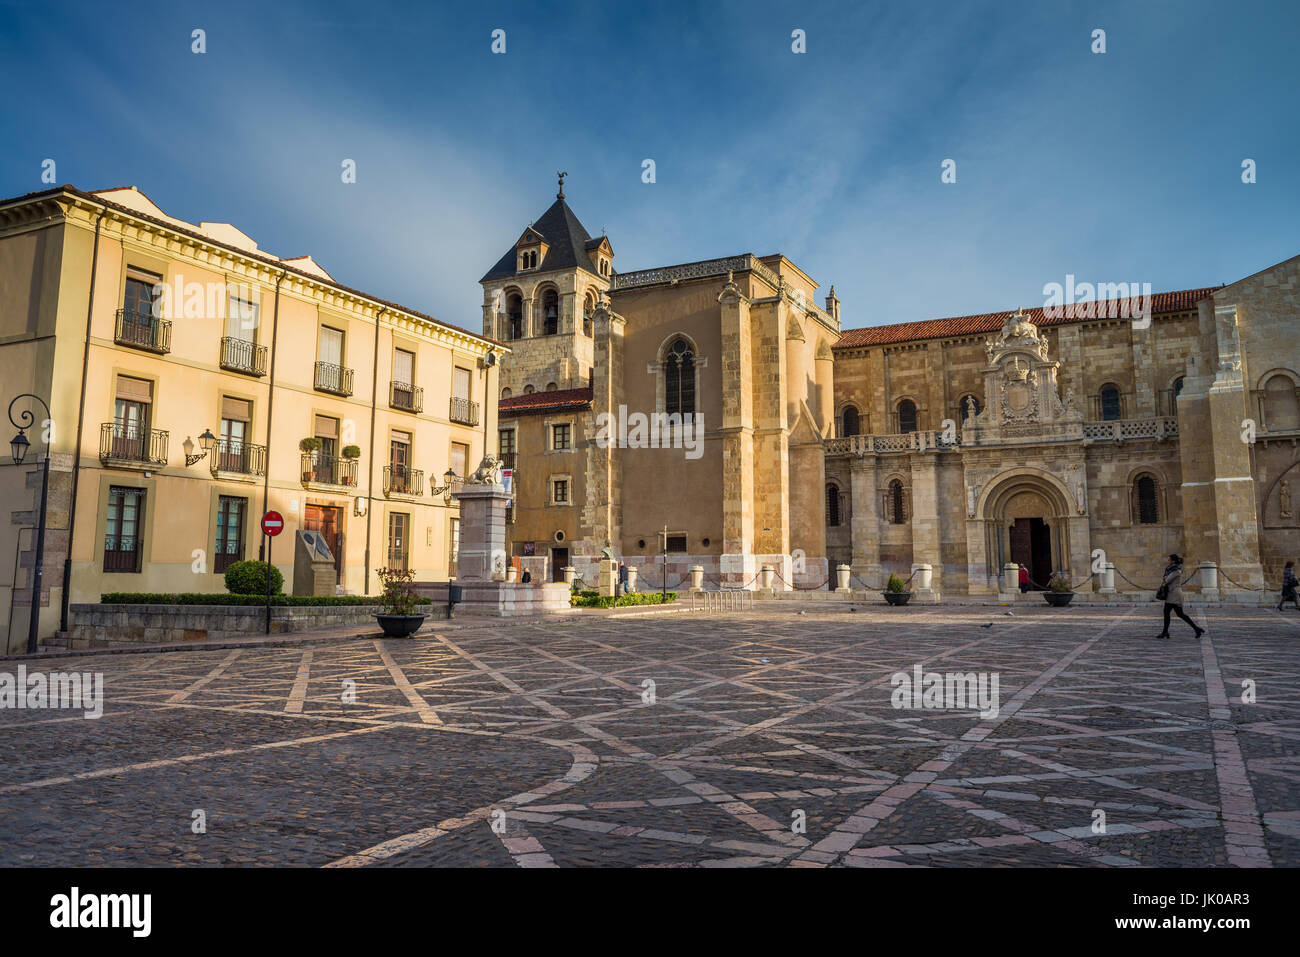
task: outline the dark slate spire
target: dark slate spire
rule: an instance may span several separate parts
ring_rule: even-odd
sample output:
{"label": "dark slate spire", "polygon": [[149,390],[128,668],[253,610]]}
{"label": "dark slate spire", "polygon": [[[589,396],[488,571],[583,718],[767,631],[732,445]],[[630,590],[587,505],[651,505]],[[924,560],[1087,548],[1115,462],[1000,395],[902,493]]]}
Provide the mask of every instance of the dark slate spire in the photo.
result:
{"label": "dark slate spire", "polygon": [[[563,193],[563,178],[568,173],[561,173],[560,191],[555,202],[533,223],[531,228],[542,236],[549,247],[545,257],[537,269],[528,272],[543,272],[566,269],[580,268],[598,276],[587,250],[594,247],[592,239],[565,201]],[[479,282],[486,282],[518,275],[516,250],[513,245]]]}

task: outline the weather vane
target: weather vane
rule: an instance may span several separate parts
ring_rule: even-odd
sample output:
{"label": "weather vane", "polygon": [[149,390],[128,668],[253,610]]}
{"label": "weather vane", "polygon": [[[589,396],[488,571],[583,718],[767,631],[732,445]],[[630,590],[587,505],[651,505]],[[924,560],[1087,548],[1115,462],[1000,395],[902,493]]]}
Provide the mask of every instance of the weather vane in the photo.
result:
{"label": "weather vane", "polygon": [[567,172],[557,172],[559,184],[559,191],[557,194],[557,199],[564,199],[565,197],[563,189],[564,183],[564,178],[568,175]]}

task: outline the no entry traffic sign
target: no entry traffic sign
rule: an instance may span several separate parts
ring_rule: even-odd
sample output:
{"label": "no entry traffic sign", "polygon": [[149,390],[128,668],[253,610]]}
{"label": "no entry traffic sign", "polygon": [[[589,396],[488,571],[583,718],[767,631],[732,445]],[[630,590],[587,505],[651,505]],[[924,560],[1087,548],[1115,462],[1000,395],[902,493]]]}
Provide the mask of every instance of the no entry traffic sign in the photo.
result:
{"label": "no entry traffic sign", "polygon": [[261,521],[261,526],[264,533],[269,536],[273,537],[278,535],[283,531],[284,525],[284,520],[282,515],[278,511],[270,510],[265,513]]}

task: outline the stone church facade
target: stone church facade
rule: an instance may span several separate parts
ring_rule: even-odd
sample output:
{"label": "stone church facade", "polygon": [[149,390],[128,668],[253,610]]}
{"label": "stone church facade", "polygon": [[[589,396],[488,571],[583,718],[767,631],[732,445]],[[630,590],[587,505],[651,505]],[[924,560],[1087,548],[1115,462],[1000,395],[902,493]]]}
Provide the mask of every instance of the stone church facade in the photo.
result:
{"label": "stone church facade", "polygon": [[[557,580],[568,564],[589,581],[603,547],[640,569],[642,586],[679,585],[692,565],[703,565],[710,587],[754,587],[762,565],[774,566],[776,588],[833,586],[836,565],[851,566],[854,587],[879,588],[888,575],[929,565],[936,594],[996,594],[1007,562],[1023,564],[1040,586],[1058,572],[1085,593],[1101,587],[1100,562],[1114,564],[1119,592],[1154,588],[1168,552],[1219,565],[1225,592],[1277,582],[1283,561],[1300,553],[1300,527],[1292,501],[1300,482],[1300,256],[1230,285],[1151,295],[1147,317],[1127,318],[1115,301],[843,330],[833,286],[823,309],[813,302],[818,284],[786,257],[743,255],[627,273],[615,272],[609,238],[588,236],[560,190],[555,202],[484,276],[483,333],[508,343],[500,378],[500,449],[517,473],[508,547],[535,575]],[[671,426],[654,442],[600,440],[601,423],[636,415],[702,415],[703,437],[690,455]]]}

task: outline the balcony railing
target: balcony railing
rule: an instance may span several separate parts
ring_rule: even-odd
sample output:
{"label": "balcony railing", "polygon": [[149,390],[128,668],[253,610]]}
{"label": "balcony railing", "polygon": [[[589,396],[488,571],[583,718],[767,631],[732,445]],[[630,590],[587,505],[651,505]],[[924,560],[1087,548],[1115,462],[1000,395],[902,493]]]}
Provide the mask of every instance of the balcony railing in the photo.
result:
{"label": "balcony railing", "polygon": [[410,384],[394,380],[390,382],[390,407],[401,410],[416,413],[422,412],[423,404],[423,389]]}
{"label": "balcony railing", "polygon": [[315,453],[304,453],[301,458],[302,485],[355,486],[357,481],[357,460]]}
{"label": "balcony railing", "polygon": [[316,362],[315,367],[314,387],[318,390],[346,397],[353,395],[353,369],[334,364],[322,362]]}
{"label": "balcony railing", "polygon": [[256,476],[264,476],[266,472],[267,448],[263,446],[221,439],[211,455],[211,471],[214,476],[219,472]]}
{"label": "balcony railing", "polygon": [[474,426],[479,424],[479,404],[473,400],[453,396],[450,401],[450,410],[449,417],[452,422]]}
{"label": "balcony railing", "polygon": [[516,469],[517,453],[513,452],[503,452],[498,455],[502,463],[502,468],[511,469]]}
{"label": "balcony railing", "polygon": [[253,342],[233,337],[223,337],[220,342],[220,366],[224,369],[254,376],[262,376],[266,375],[267,359],[267,348]]}
{"label": "balcony railing", "polygon": [[1126,420],[1088,421],[1083,424],[1083,431],[1086,438],[1096,441],[1139,439],[1174,437],[1178,436],[1178,419],[1171,417],[1157,417],[1146,419]]}
{"label": "balcony railing", "polygon": [[136,424],[119,421],[113,421],[101,424],[100,454],[101,462],[143,465],[162,467],[167,464],[168,431],[139,428]]}
{"label": "balcony railing", "polygon": [[403,466],[388,465],[383,468],[383,483],[385,496],[398,495],[419,496],[423,494],[424,471]]}
{"label": "balcony railing", "polygon": [[408,556],[404,549],[396,547],[390,545],[388,549],[388,557],[387,566],[390,571],[406,571],[408,567]]}
{"label": "balcony railing", "polygon": [[159,319],[148,313],[139,313],[132,310],[118,309],[116,315],[115,343],[147,351],[163,354],[170,352],[171,334],[171,321]]}

